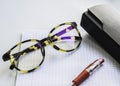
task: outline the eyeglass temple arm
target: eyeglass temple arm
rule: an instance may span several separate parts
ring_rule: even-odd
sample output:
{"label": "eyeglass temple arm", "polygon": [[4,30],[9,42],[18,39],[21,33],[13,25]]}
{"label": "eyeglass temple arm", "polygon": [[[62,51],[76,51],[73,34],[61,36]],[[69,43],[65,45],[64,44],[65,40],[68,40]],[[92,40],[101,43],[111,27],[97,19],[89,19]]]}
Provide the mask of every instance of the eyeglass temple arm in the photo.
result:
{"label": "eyeglass temple arm", "polygon": [[[36,43],[36,44],[31,46],[28,48],[24,49],[24,50],[14,54],[11,56],[15,56],[14,57],[17,61],[18,59],[21,55],[24,55],[37,50],[41,48],[41,46],[46,46],[47,45],[43,42],[48,40],[46,39],[48,38],[45,38],[38,43]],[[64,40],[62,41],[67,40],[78,40],[82,39],[78,36],[64,36],[66,37],[61,37],[60,40],[56,39],[51,40],[54,42],[57,41],[61,41]],[[41,43],[43,44],[41,45],[40,43]]]}
{"label": "eyeglass temple arm", "polygon": [[[44,38],[44,39],[42,39],[39,43],[36,43],[35,45],[30,46],[29,48],[24,49],[23,51],[13,54],[13,56],[17,56],[18,58],[19,56],[17,56],[17,54],[20,55],[22,54],[23,55],[27,54],[28,53],[32,52],[32,51],[35,51],[41,48],[41,47],[45,47],[47,44],[44,43],[45,41],[48,41],[48,38]],[[54,43],[55,41],[62,41],[62,40],[80,40],[81,38],[79,36],[65,36],[65,37],[61,37],[60,40],[59,39],[54,39],[52,40]],[[22,53],[20,54],[20,53]],[[16,58],[17,59],[17,58]]]}

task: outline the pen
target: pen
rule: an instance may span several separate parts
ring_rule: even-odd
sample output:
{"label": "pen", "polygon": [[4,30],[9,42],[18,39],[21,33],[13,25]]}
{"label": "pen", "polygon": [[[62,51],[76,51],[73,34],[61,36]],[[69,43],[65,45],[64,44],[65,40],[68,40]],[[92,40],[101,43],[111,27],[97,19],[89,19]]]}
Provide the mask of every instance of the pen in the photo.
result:
{"label": "pen", "polygon": [[73,81],[72,80],[73,84],[72,86],[79,86],[79,84],[80,84],[90,76],[95,70],[101,66],[104,61],[105,60],[101,58],[96,60],[95,61],[86,67]]}

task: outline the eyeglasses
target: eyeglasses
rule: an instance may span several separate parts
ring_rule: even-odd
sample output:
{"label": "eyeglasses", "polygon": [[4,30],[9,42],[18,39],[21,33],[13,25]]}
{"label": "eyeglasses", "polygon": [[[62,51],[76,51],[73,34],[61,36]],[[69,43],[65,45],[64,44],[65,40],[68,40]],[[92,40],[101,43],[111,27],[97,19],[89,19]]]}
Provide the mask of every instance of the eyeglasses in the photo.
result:
{"label": "eyeglasses", "polygon": [[[59,51],[68,52],[76,50],[80,45],[82,39],[79,31],[77,28],[77,24],[74,22],[66,22],[68,23],[63,23],[53,28],[48,35],[49,36],[41,40],[35,39],[31,39],[20,42],[14,46],[7,52],[3,55],[3,60],[6,61],[10,60],[11,66],[10,64],[10,69],[13,70],[14,68],[22,73],[26,73],[31,72],[38,68],[43,62],[45,58],[45,51],[44,47],[48,45],[50,45],[55,49]],[[19,48],[19,52],[16,52],[18,48]]]}

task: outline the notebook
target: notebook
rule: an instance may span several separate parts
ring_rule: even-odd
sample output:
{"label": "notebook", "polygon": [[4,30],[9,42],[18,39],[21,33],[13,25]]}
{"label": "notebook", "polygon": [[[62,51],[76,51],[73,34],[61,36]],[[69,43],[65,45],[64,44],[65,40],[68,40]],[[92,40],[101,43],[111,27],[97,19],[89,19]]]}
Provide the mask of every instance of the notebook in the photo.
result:
{"label": "notebook", "polygon": [[[75,52],[69,53],[64,53],[57,51],[53,48],[50,46],[46,46],[45,49],[45,59],[42,65],[38,69],[33,72],[25,74],[17,73],[16,82],[15,86],[70,86],[72,85],[72,81],[86,66],[95,60],[99,58],[101,58],[105,59],[105,61],[102,67],[95,71],[87,80],[83,82],[80,86],[120,86],[120,81],[119,83],[120,77],[120,65],[105,51],[97,44],[95,40],[93,40],[84,30],[82,31],[81,29],[82,41],[82,42],[80,46]],[[33,38],[41,40],[43,38],[47,37],[49,31],[45,29],[42,29],[38,31],[27,31],[22,33],[22,36],[21,41],[32,38],[33,40]]]}

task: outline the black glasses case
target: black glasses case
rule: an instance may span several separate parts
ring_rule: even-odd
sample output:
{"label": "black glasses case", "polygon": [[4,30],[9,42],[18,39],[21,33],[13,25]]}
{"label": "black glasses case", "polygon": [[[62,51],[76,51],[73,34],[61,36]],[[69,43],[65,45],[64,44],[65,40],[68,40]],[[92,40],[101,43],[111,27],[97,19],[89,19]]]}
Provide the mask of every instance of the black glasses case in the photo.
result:
{"label": "black glasses case", "polygon": [[119,12],[114,8],[108,5],[97,5],[95,6],[90,8],[89,7],[87,11],[83,13],[80,25],[97,41],[110,55],[120,63],[120,12]]}

